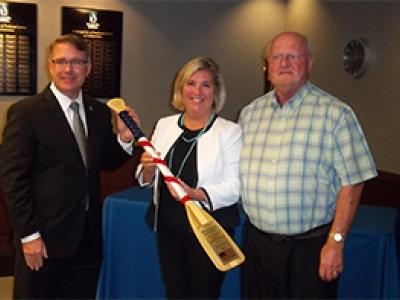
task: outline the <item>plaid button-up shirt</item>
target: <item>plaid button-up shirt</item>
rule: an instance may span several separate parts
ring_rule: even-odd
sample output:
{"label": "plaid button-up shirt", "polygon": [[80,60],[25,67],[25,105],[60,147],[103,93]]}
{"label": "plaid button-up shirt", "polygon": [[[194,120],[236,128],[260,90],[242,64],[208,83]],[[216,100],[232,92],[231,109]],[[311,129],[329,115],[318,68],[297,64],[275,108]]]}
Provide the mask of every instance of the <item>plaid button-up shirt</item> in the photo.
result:
{"label": "plaid button-up shirt", "polygon": [[242,110],[239,121],[243,129],[243,146],[240,165],[243,207],[253,225],[266,232],[282,234],[299,234],[332,221],[336,205],[336,199],[341,186],[356,184],[376,176],[376,168],[362,130],[354,113],[349,106],[310,83],[306,83],[288,103],[280,108],[273,91],[253,101]]}

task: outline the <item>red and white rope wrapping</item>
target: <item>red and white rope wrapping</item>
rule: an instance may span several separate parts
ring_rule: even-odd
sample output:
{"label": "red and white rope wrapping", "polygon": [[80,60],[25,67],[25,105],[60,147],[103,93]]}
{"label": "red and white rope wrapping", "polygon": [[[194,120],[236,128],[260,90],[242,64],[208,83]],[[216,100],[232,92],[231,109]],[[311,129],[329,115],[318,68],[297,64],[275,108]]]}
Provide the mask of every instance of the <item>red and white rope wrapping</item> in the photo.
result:
{"label": "red and white rope wrapping", "polygon": [[154,163],[156,163],[157,167],[160,171],[162,175],[165,182],[171,184],[171,186],[178,196],[180,200],[178,201],[182,204],[189,200],[191,200],[187,193],[185,192],[178,179],[175,177],[167,166],[164,160],[160,158],[152,143],[145,137],[140,137],[138,143],[146,152],[150,154],[152,158]]}

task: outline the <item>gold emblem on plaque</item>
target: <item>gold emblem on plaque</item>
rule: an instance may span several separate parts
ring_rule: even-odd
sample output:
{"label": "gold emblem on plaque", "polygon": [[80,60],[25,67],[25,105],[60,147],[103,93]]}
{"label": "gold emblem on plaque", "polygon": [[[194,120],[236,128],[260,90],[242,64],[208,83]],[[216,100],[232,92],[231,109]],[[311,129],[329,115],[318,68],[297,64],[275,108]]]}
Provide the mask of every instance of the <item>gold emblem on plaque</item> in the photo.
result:
{"label": "gold emblem on plaque", "polygon": [[98,24],[97,21],[97,12],[95,11],[90,11],[89,14],[89,22],[86,23],[86,25],[88,29],[92,29],[97,30],[100,26],[99,22]]}
{"label": "gold emblem on plaque", "polygon": [[4,2],[0,2],[0,22],[7,23],[9,23],[11,21],[11,17],[7,14],[9,14],[8,8],[8,4]]}

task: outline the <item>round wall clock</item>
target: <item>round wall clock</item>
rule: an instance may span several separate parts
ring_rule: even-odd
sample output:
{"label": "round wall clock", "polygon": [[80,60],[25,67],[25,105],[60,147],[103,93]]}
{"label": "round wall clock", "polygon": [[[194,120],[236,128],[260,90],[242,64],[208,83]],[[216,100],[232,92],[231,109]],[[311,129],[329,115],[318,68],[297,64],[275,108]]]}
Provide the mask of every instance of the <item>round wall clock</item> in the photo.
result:
{"label": "round wall clock", "polygon": [[362,38],[354,38],[347,43],[344,48],[343,55],[343,65],[345,72],[353,78],[359,78],[364,74],[367,69],[370,62],[370,48],[368,43],[366,39]]}

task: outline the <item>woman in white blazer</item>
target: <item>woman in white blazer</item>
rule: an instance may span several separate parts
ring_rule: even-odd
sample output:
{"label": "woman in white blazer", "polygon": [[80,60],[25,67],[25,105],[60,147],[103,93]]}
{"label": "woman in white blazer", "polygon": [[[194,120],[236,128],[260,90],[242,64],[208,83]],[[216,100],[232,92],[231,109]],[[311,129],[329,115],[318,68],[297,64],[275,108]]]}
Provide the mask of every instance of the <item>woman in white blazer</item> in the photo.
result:
{"label": "woman in white blazer", "polygon": [[[240,126],[217,115],[224,105],[225,99],[225,86],[217,64],[210,58],[198,57],[185,64],[177,75],[174,85],[172,106],[182,113],[160,119],[157,123],[151,141],[176,177],[180,179],[187,194],[217,219],[227,232],[233,235],[234,229],[239,223],[239,217],[237,203],[239,199],[240,184],[239,175],[239,160],[242,143]],[[162,278],[165,285],[167,298],[197,298],[218,299],[224,273],[217,270],[199,244],[188,223],[184,208],[179,202],[179,197],[169,190],[168,186],[162,181],[150,156],[144,153],[137,171],[137,175],[140,185],[153,185],[153,210],[156,214],[150,218],[157,233],[157,244]]]}

